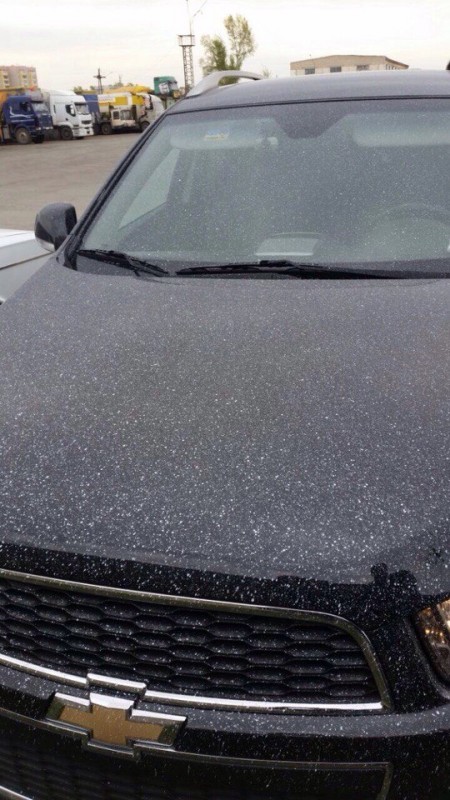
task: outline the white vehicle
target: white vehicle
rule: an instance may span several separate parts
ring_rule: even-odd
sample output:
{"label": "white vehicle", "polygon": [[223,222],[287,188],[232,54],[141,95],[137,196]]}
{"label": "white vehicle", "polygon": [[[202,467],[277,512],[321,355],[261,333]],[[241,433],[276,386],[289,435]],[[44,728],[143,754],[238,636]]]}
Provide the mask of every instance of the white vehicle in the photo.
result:
{"label": "white vehicle", "polygon": [[2,303],[9,297],[35,272],[40,268],[49,257],[48,253],[36,240],[33,232],[0,228],[0,303]]}
{"label": "white vehicle", "polygon": [[54,128],[58,131],[61,139],[68,140],[76,138],[82,138],[93,135],[93,125],[92,116],[90,112],[84,96],[76,94],[72,91],[56,90],[50,90],[43,93],[51,114]]}

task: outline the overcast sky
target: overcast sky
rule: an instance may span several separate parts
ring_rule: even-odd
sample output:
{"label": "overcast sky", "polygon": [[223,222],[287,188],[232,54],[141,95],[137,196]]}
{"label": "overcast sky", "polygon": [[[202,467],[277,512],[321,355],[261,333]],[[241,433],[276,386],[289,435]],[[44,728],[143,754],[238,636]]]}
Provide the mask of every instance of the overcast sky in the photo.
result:
{"label": "overcast sky", "polygon": [[[188,32],[187,0],[52,0],[11,0],[2,6],[1,19],[2,41],[0,58],[4,64],[29,64],[37,67],[39,83],[42,88],[71,88],[75,85],[89,86],[99,66],[108,77],[105,83],[116,82],[120,75],[125,82],[150,84],[154,75],[172,74],[183,84],[181,51],[177,43],[177,34]],[[200,77],[201,35],[223,33],[223,19],[228,14],[243,14],[250,22],[257,44],[256,54],[245,63],[246,68],[258,71],[266,67],[273,76],[288,76],[290,61],[330,54],[344,53],[385,55],[420,68],[443,68],[450,59],[450,0],[208,0],[197,14],[204,0],[190,0],[189,4],[198,45],[195,50],[196,80]]]}

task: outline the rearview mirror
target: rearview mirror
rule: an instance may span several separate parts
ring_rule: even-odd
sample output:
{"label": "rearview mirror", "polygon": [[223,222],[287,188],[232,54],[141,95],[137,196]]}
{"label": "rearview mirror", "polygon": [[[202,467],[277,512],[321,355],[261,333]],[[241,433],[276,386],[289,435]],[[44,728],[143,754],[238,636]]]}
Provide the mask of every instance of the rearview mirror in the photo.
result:
{"label": "rearview mirror", "polygon": [[74,206],[68,203],[54,203],[45,206],[37,213],[35,224],[35,237],[45,249],[51,252],[55,251],[61,246],[76,224],[77,220],[77,216]]}

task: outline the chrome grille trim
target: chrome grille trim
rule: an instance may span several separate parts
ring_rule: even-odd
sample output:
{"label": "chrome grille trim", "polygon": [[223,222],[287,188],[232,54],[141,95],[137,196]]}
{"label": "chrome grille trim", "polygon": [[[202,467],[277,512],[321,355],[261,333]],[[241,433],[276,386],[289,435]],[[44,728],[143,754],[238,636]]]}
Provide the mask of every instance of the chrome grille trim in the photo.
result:
{"label": "chrome grille trim", "polygon": [[[144,696],[146,700],[161,704],[215,709],[244,711],[264,713],[309,713],[363,712],[370,713],[391,710],[390,694],[382,670],[368,637],[354,624],[343,618],[329,613],[280,607],[265,606],[164,594],[79,582],[4,569],[0,569],[0,578],[62,590],[172,606],[215,610],[230,613],[255,615],[324,624],[344,631],[356,641],[367,661],[380,695],[380,703],[339,703],[309,704],[248,701],[230,698],[216,698],[158,692],[147,689]],[[81,688],[89,688],[94,673],[88,673],[85,678],[8,656],[0,652],[0,665],[26,672],[42,678]],[[121,689],[126,681],[99,675],[104,685],[113,688]]]}
{"label": "chrome grille trim", "polygon": [[385,709],[381,702],[371,703],[288,703],[265,701],[252,701],[221,698],[216,698],[185,695],[178,695],[147,690],[144,696],[146,701],[155,703],[226,711],[293,714],[304,713],[335,713],[344,712],[361,713],[380,712]]}

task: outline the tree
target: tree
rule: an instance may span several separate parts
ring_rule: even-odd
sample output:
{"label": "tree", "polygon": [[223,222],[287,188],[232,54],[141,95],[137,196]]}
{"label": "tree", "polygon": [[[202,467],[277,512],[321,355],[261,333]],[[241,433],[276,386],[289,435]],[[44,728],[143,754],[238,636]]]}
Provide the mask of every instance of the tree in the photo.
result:
{"label": "tree", "polygon": [[230,15],[224,19],[224,25],[229,41],[229,51],[222,37],[218,35],[212,36],[202,36],[201,43],[205,52],[205,57],[200,61],[205,76],[212,72],[226,70],[240,70],[245,59],[256,51],[256,46],[250,26],[246,18],[240,15],[234,16]]}
{"label": "tree", "polygon": [[224,19],[224,25],[227,32],[230,44],[230,61],[234,64],[233,68],[238,70],[242,68],[244,60],[255,52],[256,46],[250,26],[246,18],[240,15],[234,16],[230,15]]}
{"label": "tree", "polygon": [[83,87],[79,86],[75,86],[74,88],[73,86],[73,92],[76,94],[83,95],[84,92]]}
{"label": "tree", "polygon": [[225,43],[220,36],[208,37],[210,36],[203,36],[201,42],[205,50],[205,58],[200,61],[203,70],[203,74],[207,75],[215,71],[221,71],[234,68],[229,65],[228,60],[228,56]]}

